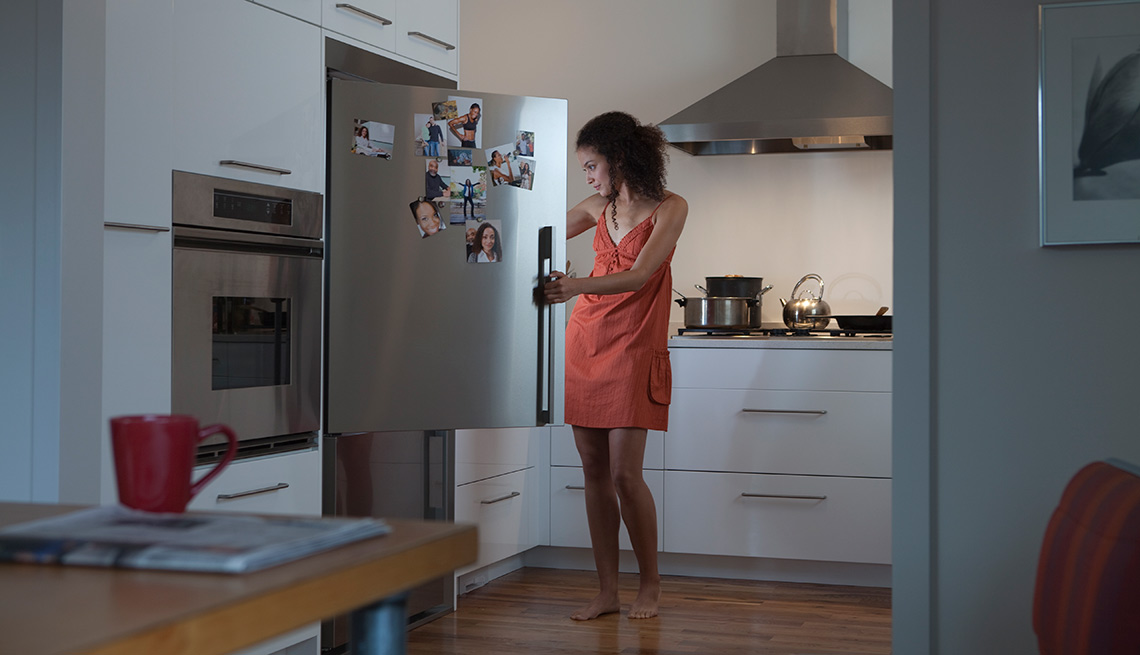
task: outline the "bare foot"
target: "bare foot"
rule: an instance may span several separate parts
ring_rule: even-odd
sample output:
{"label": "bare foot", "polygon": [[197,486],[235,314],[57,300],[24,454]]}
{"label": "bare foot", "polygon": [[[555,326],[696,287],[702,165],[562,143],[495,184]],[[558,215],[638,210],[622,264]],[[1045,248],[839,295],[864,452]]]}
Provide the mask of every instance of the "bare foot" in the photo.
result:
{"label": "bare foot", "polygon": [[617,594],[606,594],[600,593],[587,606],[575,611],[570,616],[573,620],[580,621],[591,620],[606,614],[618,612],[620,609],[620,603]]}
{"label": "bare foot", "polygon": [[639,589],[638,595],[631,607],[628,615],[630,619],[643,619],[656,617],[658,614],[658,608],[661,592],[659,580],[650,582],[644,580]]}

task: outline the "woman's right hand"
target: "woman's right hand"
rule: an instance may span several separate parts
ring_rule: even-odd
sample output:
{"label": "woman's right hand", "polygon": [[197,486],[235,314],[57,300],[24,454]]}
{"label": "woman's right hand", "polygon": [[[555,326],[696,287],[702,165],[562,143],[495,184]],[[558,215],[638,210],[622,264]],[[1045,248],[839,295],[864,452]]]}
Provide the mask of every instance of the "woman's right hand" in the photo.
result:
{"label": "woman's right hand", "polygon": [[571,289],[576,280],[567,276],[562,271],[552,271],[548,277],[543,289],[545,299],[548,304],[556,304],[565,302],[579,293]]}

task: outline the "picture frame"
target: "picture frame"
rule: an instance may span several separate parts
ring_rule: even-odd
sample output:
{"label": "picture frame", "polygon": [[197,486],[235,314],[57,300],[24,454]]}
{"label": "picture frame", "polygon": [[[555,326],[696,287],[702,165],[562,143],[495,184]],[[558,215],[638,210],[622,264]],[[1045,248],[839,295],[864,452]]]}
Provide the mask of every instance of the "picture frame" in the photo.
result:
{"label": "picture frame", "polygon": [[1136,106],[1140,82],[1140,0],[1103,0],[1039,5],[1039,169],[1041,246],[1140,243],[1140,115]]}

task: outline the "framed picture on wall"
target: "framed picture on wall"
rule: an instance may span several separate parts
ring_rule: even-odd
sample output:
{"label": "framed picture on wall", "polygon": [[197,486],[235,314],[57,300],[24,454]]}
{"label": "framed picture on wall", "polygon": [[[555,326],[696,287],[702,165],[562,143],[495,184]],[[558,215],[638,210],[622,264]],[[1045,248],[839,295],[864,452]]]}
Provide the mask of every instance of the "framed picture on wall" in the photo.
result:
{"label": "framed picture on wall", "polygon": [[1089,2],[1039,5],[1040,52],[1039,81],[1039,173],[1042,246],[1085,244],[1140,243],[1140,0],[1108,0]]}

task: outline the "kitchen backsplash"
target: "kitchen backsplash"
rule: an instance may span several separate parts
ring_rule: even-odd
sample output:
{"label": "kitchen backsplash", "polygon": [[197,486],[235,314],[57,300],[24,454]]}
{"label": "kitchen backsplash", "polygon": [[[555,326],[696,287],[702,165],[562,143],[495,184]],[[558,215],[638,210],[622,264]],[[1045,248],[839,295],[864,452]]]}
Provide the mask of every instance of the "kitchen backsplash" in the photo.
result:
{"label": "kitchen backsplash", "polygon": [[[674,288],[687,296],[701,294],[693,285],[704,284],[704,277],[732,274],[761,277],[775,287],[764,296],[763,321],[781,321],[779,297],[788,298],[796,282],[806,273],[818,273],[825,281],[825,298],[835,313],[852,314],[874,313],[882,305],[892,306],[892,238],[893,220],[892,151],[709,157],[697,158],[673,149],[669,171],[669,188],[685,197],[691,210],[673,261]],[[567,251],[577,273],[587,276],[592,266],[591,235],[584,235],[571,241]],[[683,321],[683,310],[674,304],[672,321]]]}

